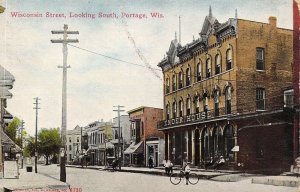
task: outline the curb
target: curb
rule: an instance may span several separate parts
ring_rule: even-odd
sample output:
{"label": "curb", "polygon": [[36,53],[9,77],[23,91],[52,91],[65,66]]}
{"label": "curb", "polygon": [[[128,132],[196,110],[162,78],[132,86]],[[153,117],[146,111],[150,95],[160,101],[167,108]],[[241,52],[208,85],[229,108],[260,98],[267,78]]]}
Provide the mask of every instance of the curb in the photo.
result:
{"label": "curb", "polygon": [[254,184],[259,184],[270,185],[279,186],[294,187],[298,187],[299,185],[299,181],[282,180],[273,179],[263,178],[252,178],[252,181],[250,181]]}

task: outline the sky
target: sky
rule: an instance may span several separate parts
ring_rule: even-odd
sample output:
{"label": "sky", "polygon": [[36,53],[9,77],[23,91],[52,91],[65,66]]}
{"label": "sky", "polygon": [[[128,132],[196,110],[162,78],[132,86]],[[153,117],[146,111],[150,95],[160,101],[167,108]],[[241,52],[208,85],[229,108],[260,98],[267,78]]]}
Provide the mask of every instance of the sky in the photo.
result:
{"label": "sky", "polygon": [[[62,80],[62,69],[57,67],[63,63],[62,44],[52,44],[49,40],[62,38],[62,35],[51,34],[51,30],[63,30],[64,24],[68,24],[70,31],[79,31],[79,35],[69,35],[69,39],[78,39],[80,43],[73,43],[77,48],[69,45],[67,62],[69,66],[67,77],[67,129],[72,130],[76,125],[85,126],[97,120],[108,121],[117,116],[113,106],[122,105],[126,111],[142,106],[163,108],[163,89],[162,72],[157,66],[168,50],[170,43],[175,37],[175,32],[179,32],[179,15],[181,19],[181,44],[184,45],[199,37],[203,22],[209,11],[209,5],[212,9],[212,13],[221,23],[235,17],[235,9],[239,18],[267,23],[269,16],[277,16],[277,25],[282,28],[292,29],[292,0],[253,0],[249,1],[239,0],[134,0],[96,0],[0,0],[0,4],[6,8],[5,12],[0,15],[0,64],[15,76],[14,88],[10,91],[14,96],[7,101],[7,110],[14,116],[25,121],[25,129],[29,134],[34,135],[35,123],[34,97],[40,97],[40,108],[38,116],[38,128],[52,128],[61,126]],[[42,15],[42,17],[12,17],[15,12],[34,15]],[[95,18],[70,17],[76,14],[95,14]],[[118,18],[98,17],[100,13],[107,15],[114,13]],[[131,14],[145,14],[147,18],[126,17]],[[53,14],[64,14],[65,17],[46,17],[47,12]],[[163,16],[159,18],[153,18],[150,13],[158,13]],[[122,62],[105,57],[103,55],[127,62]],[[123,18],[122,13],[126,13]]]}

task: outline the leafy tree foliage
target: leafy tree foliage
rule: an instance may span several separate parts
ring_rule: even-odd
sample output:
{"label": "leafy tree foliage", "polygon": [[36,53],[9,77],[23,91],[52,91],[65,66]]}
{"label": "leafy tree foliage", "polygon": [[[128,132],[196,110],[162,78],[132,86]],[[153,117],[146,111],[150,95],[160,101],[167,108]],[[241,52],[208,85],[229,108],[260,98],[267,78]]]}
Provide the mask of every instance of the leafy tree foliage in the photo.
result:
{"label": "leafy tree foliage", "polygon": [[58,128],[52,128],[48,129],[41,129],[39,133],[38,134],[38,153],[45,156],[46,160],[46,165],[48,165],[48,163],[49,157],[54,156],[58,153],[61,146],[61,140]]}
{"label": "leafy tree foliage", "polygon": [[15,142],[16,140],[16,135],[21,122],[17,117],[14,117],[12,121],[13,122],[10,122],[5,130],[5,132],[8,136],[9,137]]}

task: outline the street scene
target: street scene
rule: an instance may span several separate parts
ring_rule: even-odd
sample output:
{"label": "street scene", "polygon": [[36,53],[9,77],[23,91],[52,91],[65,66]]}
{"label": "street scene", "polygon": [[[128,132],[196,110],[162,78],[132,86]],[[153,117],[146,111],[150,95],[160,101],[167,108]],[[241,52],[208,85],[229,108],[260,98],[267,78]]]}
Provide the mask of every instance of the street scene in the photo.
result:
{"label": "street scene", "polygon": [[300,0],[256,0],[244,2],[239,0],[137,1],[126,0],[122,1],[68,1],[0,0],[0,178],[0,191],[68,191],[72,192],[121,191],[283,191],[300,191],[300,110]]}

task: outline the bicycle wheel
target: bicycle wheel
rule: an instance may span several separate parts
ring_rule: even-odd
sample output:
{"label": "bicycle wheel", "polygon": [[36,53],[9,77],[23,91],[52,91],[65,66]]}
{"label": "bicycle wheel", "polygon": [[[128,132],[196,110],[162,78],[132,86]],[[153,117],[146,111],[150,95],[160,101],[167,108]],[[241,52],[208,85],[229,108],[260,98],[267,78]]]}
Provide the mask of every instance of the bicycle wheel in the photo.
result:
{"label": "bicycle wheel", "polygon": [[181,181],[182,178],[181,178],[180,174],[171,174],[170,177],[170,182],[175,185],[178,185]]}
{"label": "bicycle wheel", "polygon": [[190,173],[189,175],[189,179],[188,180],[190,184],[194,185],[198,183],[199,181],[199,176],[195,173]]}

